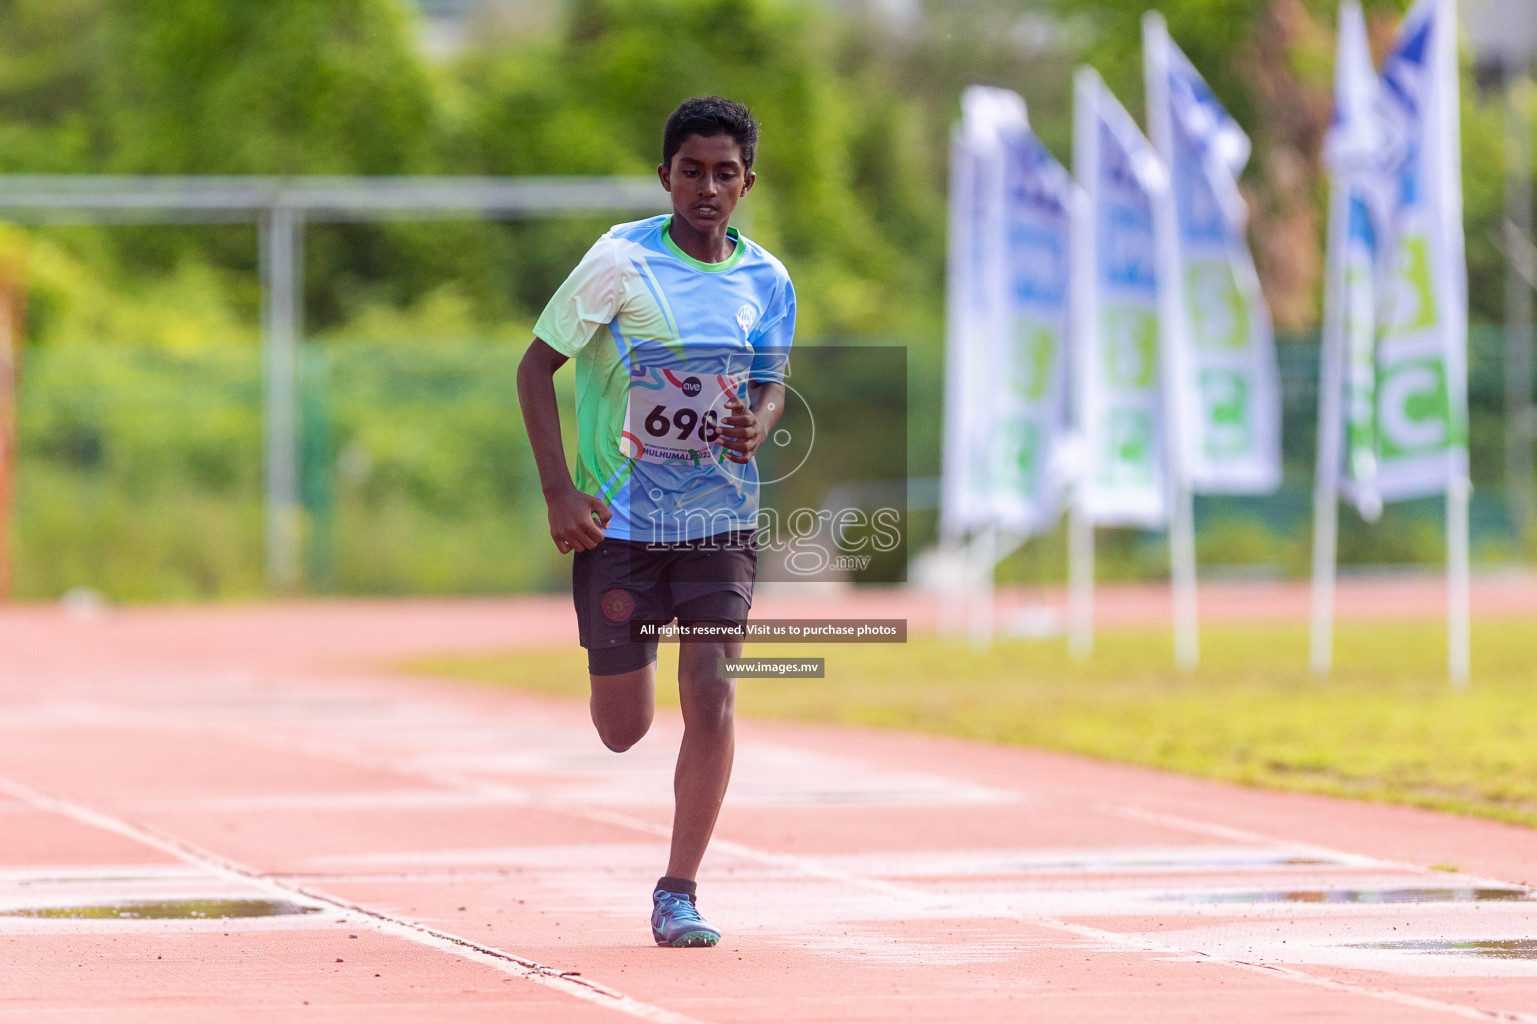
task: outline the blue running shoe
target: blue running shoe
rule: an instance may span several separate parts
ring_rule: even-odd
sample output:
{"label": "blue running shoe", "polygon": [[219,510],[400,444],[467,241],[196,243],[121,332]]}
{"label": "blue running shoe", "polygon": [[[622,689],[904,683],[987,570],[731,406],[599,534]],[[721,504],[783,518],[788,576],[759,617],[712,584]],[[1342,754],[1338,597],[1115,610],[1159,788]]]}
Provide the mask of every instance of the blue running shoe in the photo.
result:
{"label": "blue running shoe", "polygon": [[653,935],[658,945],[676,947],[706,947],[716,945],[720,939],[720,932],[702,918],[695,907],[693,897],[687,894],[658,889],[653,894],[653,909],[651,920]]}

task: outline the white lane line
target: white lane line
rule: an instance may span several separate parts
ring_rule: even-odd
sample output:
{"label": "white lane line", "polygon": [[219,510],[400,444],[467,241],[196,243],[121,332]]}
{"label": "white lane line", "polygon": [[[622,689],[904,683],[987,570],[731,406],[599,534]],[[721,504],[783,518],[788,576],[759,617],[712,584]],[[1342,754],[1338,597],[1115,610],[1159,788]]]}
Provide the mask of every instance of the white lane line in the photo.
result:
{"label": "white lane line", "polygon": [[407,791],[271,794],[237,797],[155,800],[138,802],[129,806],[132,812],[143,814],[203,814],[216,813],[235,814],[253,811],[327,810],[332,811],[394,809],[457,809],[487,806],[489,802],[469,794],[436,790]]}
{"label": "white lane line", "polygon": [[[1348,853],[1323,846],[1295,842],[1273,835],[1234,828],[1125,805],[1099,804],[1095,809],[1126,819],[1189,831],[1198,834],[1258,844],[1284,844],[1297,851],[1325,857],[1348,858],[1358,861],[1363,866],[1399,870],[1417,876],[1451,880],[1445,872],[1408,861],[1386,860]],[[1532,888],[1525,884],[1456,870],[1455,877],[1459,883],[1485,887]]]}
{"label": "white lane line", "polygon": [[1282,844],[1301,853],[1312,853],[1320,856],[1351,859],[1372,866],[1389,867],[1406,871],[1418,875],[1431,875],[1433,870],[1423,865],[1400,861],[1384,860],[1352,854],[1319,845],[1301,843],[1262,833],[1215,824],[1127,805],[1102,803],[1095,805],[1095,809],[1107,814],[1128,820],[1191,832],[1196,834],[1254,844]]}
{"label": "white lane line", "polygon": [[[1537,1024],[1537,1016],[1505,1011],[1490,1011],[1382,988],[1332,980],[1291,968],[1239,960],[1049,918],[1018,914],[999,915],[993,907],[987,916],[999,916],[1067,933],[1128,951],[1143,952],[1236,968],[1244,971],[1410,1007],[1442,1012],[1466,1019],[1521,1024]],[[671,827],[609,809],[543,799],[525,789],[482,778],[395,761],[362,750],[341,748],[334,733],[323,743],[290,737],[287,742],[264,738],[264,745],[301,750],[319,758],[388,771],[511,804],[533,806],[670,840]],[[714,839],[711,848],[810,877],[852,885],[921,910],[972,914],[985,910],[973,901],[943,897],[917,888],[834,868],[807,857],[769,852],[728,840]],[[1218,838],[1249,843],[1279,842],[1298,848],[1282,840],[1239,829],[1144,810],[1131,806],[1105,803],[1093,809],[1128,819],[1162,823]],[[1310,847],[1320,853],[1354,860],[1360,857],[1321,847]],[[1423,873],[1423,866],[1403,865]]]}
{"label": "white lane line", "polygon": [[0,775],[0,790],[41,810],[57,813],[89,826],[120,835],[169,854],[229,880],[251,884],[274,895],[288,896],[298,895],[362,921],[376,931],[483,964],[501,972],[551,988],[584,1001],[657,1024],[703,1024],[707,1023],[636,999],[601,984],[468,939],[345,901],[255,871],[189,842],[134,823]]}
{"label": "white lane line", "polygon": [[1489,1010],[1433,999],[1391,989],[1350,983],[1322,977],[1292,968],[1207,954],[1145,939],[1048,918],[1031,918],[1030,922],[1065,931],[1080,937],[1125,948],[1177,957],[1190,961],[1234,967],[1253,973],[1274,977],[1333,991],[1375,999],[1415,1008],[1448,1013],[1470,1020],[1505,1022],[1509,1024],[1537,1024],[1537,1016],[1511,1011]]}
{"label": "white lane line", "polygon": [[[967,899],[954,899],[892,881],[861,876],[800,855],[775,853],[728,840],[714,839],[711,848],[810,877],[852,885],[927,912],[948,911],[964,915],[985,913],[1044,927],[1126,950],[1236,968],[1247,972],[1413,1008],[1446,1013],[1469,1020],[1502,1022],[1506,1024],[1537,1024],[1537,1016],[1508,1011],[1486,1010],[1375,986],[1361,985],[1322,977],[1292,968],[1215,955],[1047,917],[1020,914],[997,915],[997,910]],[[535,798],[534,805],[668,839],[671,827],[608,809],[547,803]],[[446,772],[426,772],[395,766],[393,770],[414,773],[443,785],[463,788],[488,796],[495,796],[501,784]],[[1222,834],[1227,838],[1266,842],[1264,837],[1213,824],[1207,834]],[[1318,852],[1346,859],[1369,860],[1342,852],[1310,847]]]}

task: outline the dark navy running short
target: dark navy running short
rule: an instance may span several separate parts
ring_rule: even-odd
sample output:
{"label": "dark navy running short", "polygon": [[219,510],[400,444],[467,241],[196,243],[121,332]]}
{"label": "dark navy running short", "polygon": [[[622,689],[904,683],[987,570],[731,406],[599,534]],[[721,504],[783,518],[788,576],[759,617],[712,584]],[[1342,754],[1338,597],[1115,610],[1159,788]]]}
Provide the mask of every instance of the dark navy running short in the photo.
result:
{"label": "dark navy running short", "polygon": [[757,556],[752,532],[747,531],[676,543],[653,543],[606,538],[590,551],[577,551],[573,561],[573,592],[581,646],[587,650],[590,675],[624,674],[655,662],[658,642],[632,638],[633,622],[665,624],[675,619],[684,626],[699,623],[745,624],[751,606]]}

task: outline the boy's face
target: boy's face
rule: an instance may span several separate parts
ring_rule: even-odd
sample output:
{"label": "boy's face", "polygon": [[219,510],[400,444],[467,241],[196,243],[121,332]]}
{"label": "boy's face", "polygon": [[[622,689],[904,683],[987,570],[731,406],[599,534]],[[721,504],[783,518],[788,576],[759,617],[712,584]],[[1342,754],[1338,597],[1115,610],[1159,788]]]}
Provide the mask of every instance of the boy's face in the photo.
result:
{"label": "boy's face", "polygon": [[670,165],[659,165],[658,172],[663,187],[671,194],[674,216],[703,234],[725,227],[740,200],[751,189],[756,175],[745,168],[739,144],[728,134],[707,136],[691,135],[684,138]]}

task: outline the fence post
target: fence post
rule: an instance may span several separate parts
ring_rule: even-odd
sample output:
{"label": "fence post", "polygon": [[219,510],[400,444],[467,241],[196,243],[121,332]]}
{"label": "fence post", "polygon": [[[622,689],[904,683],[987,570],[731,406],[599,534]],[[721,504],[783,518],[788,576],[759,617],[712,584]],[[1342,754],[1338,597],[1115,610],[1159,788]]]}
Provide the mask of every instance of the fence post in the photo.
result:
{"label": "fence post", "polygon": [[309,522],[307,572],[309,587],[318,592],[330,592],[334,582],[335,520],[335,457],[330,402],[330,369],[328,352],[322,344],[308,343],[301,347],[300,402],[300,494]]}
{"label": "fence post", "polygon": [[1505,106],[1506,158],[1505,218],[1506,394],[1506,496],[1523,558],[1529,554],[1537,537],[1537,496],[1534,492],[1533,444],[1537,422],[1533,408],[1533,289],[1537,287],[1537,261],[1534,256],[1531,155],[1532,111],[1534,86],[1528,73],[1510,75],[1506,84]]}
{"label": "fence post", "polygon": [[26,285],[26,241],[22,239],[0,254],[0,601],[8,601],[14,594],[12,537],[12,518],[18,444],[20,385],[25,329]]}
{"label": "fence post", "polygon": [[268,584],[280,591],[292,591],[300,582],[298,464],[297,348],[302,329],[304,221],[300,211],[277,205],[266,212],[261,223],[263,282],[264,463],[266,499],[265,534],[265,561]]}

